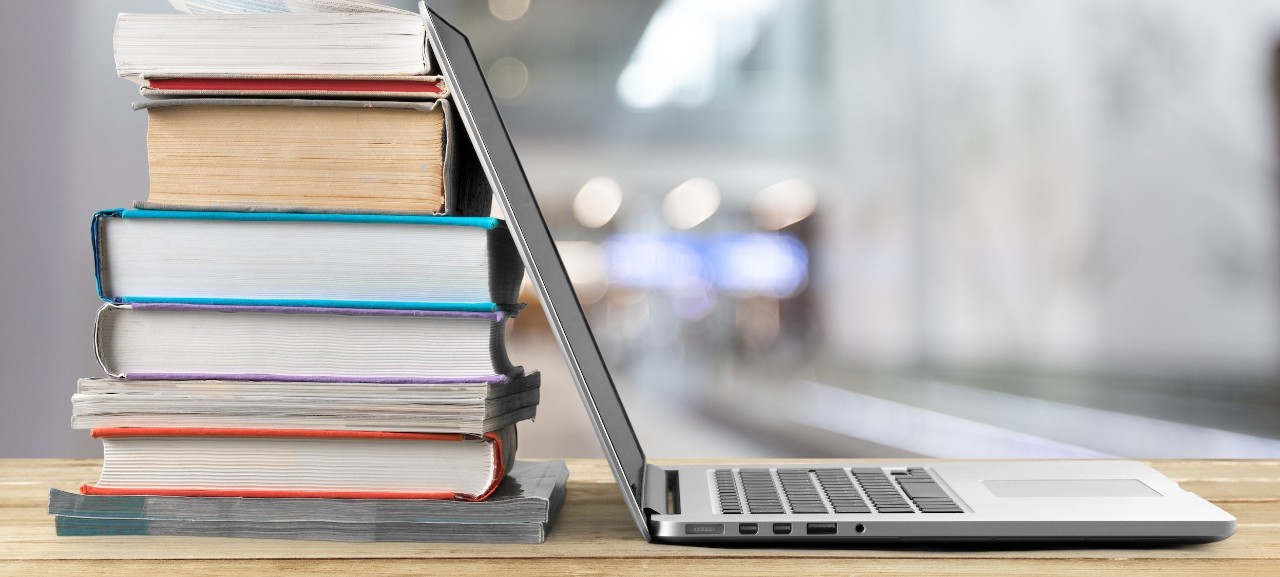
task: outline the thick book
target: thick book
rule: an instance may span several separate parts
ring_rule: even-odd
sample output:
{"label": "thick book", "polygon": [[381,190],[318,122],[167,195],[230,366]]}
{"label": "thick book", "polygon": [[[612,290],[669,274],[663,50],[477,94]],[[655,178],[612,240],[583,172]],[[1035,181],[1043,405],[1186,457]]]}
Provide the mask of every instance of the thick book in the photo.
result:
{"label": "thick book", "polygon": [[432,523],[312,521],[216,521],[109,519],[55,515],[55,530],[57,535],[67,537],[94,536],[163,536],[309,540],[316,541],[520,544],[538,544],[544,542],[549,528],[547,523],[501,523],[469,524],[448,522]]}
{"label": "thick book", "polygon": [[362,499],[452,499],[479,502],[494,492],[511,464],[517,447],[514,426],[480,436],[455,434],[309,430],[118,427],[94,429],[91,435],[103,441],[104,461],[98,482],[80,487],[85,495],[160,495],[164,496]]}
{"label": "thick book", "polygon": [[519,372],[507,358],[504,339],[505,312],[428,311],[391,309],[212,305],[163,303],[107,304],[100,309],[95,330],[96,352],[103,370],[112,377],[135,379],[209,380],[413,383],[500,382]]}
{"label": "thick book", "polygon": [[523,267],[509,231],[501,220],[484,217],[456,217],[282,213],[199,212],[117,209],[98,212],[93,219],[92,234],[98,293],[103,300],[116,303],[151,302],[393,308],[487,311],[516,308]]}
{"label": "thick book", "polygon": [[245,381],[81,379],[72,401],[72,428],[81,429],[129,426],[356,430],[480,434],[534,418],[539,398],[540,373],[534,372],[500,382],[421,384],[375,383],[336,383]]}
{"label": "thick book", "polygon": [[129,496],[86,495],[50,489],[48,512],[55,516],[56,534],[63,537],[151,535],[293,539],[369,542],[379,541],[465,543],[543,543],[564,504],[569,472],[563,461],[541,462],[516,461],[493,494],[483,501],[463,501],[412,499],[301,499],[277,498]]}
{"label": "thick book", "polygon": [[274,98],[175,98],[138,101],[133,106],[148,113],[147,143],[150,186],[145,208],[300,212],[489,215],[492,195],[472,148],[447,99],[423,102]]}
{"label": "thick book", "polygon": [[120,76],[134,80],[147,76],[223,74],[282,74],[424,75],[429,73],[431,60],[422,15],[407,11],[386,9],[376,12],[193,14],[120,14],[117,18],[113,38],[116,71]]}
{"label": "thick book", "polygon": [[450,94],[441,76],[385,76],[381,77],[338,75],[227,75],[185,76],[172,75],[165,77],[139,77],[141,96],[153,99],[199,97],[216,98],[264,98],[343,99],[430,100],[444,98]]}
{"label": "thick book", "polygon": [[217,497],[131,496],[88,495],[50,489],[48,514],[86,519],[154,521],[177,520],[203,522],[289,523],[293,522],[364,523],[448,523],[471,524],[516,523],[547,523],[552,521],[563,500],[568,471],[563,461],[516,461],[493,494],[483,501],[464,501],[425,499],[308,499]]}

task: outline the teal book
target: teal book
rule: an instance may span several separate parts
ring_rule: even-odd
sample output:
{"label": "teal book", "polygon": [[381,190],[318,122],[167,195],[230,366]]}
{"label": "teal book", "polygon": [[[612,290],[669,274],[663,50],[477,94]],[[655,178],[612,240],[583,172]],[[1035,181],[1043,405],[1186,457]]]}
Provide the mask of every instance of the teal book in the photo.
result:
{"label": "teal book", "polygon": [[487,312],[516,309],[523,267],[509,231],[501,220],[483,217],[241,212],[218,212],[118,209],[97,212],[92,222],[96,285],[101,299],[117,304],[162,302],[213,305],[401,309]]}

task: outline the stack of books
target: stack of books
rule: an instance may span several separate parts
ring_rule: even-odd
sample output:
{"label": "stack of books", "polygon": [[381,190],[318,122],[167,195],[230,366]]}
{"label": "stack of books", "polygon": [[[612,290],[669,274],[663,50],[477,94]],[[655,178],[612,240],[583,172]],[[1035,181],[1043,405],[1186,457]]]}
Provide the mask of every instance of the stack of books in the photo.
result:
{"label": "stack of books", "polygon": [[370,5],[369,11],[307,14],[121,14],[114,34],[117,71],[142,85],[148,119],[149,197],[134,208],[102,211],[93,218],[92,232],[98,294],[105,302],[95,322],[96,353],[108,378],[83,379],[73,399],[73,424],[103,441],[104,463],[100,478],[77,495],[54,490],[49,503],[60,535],[165,534],[368,540],[540,542],[563,497],[567,471],[562,463],[515,463],[516,423],[535,416],[540,377],[509,362],[503,341],[505,322],[521,308],[517,301],[523,270],[508,229],[488,214],[492,197],[470,144],[453,115],[445,85],[433,75],[420,15]]}

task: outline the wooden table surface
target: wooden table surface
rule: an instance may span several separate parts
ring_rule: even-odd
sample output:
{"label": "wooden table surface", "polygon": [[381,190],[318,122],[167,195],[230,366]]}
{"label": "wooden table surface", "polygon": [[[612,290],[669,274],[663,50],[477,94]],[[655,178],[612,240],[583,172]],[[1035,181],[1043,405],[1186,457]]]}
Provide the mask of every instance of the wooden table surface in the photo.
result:
{"label": "wooden table surface", "polygon": [[545,545],[473,545],[330,542],[178,537],[55,537],[52,518],[45,513],[49,487],[71,490],[97,478],[100,460],[0,460],[0,575],[157,575],[186,574],[218,576],[294,574],[345,575],[500,575],[519,576],[575,574],[718,575],[953,575],[1131,575],[1154,572],[1193,575],[1215,574],[1280,576],[1280,461],[1158,461],[1151,464],[1181,484],[1238,517],[1238,533],[1221,543],[1145,549],[930,548],[794,549],[729,549],[650,544],[642,541],[624,509],[614,481],[602,460],[572,460],[568,500]]}

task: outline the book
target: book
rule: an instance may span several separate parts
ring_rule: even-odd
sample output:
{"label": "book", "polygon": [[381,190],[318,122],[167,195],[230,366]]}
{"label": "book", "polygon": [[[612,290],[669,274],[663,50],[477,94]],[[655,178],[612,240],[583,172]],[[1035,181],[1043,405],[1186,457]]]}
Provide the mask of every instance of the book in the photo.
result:
{"label": "book", "polygon": [[425,499],[299,499],[220,497],[130,496],[87,495],[50,489],[48,514],[89,519],[110,519],[160,521],[166,520],[246,522],[419,523],[550,523],[563,500],[565,486],[569,473],[563,461],[516,461],[493,494],[483,501],[464,501]]}
{"label": "book", "polygon": [[499,382],[519,373],[507,357],[504,341],[505,312],[432,311],[349,308],[208,305],[161,303],[107,304],[100,309],[95,329],[96,351],[103,370],[112,377],[133,379],[306,381],[313,382],[347,382],[351,381],[415,383]]}
{"label": "book", "polygon": [[85,495],[152,495],[202,497],[433,499],[483,500],[494,492],[511,464],[516,449],[515,426],[480,436],[434,433],[265,429],[163,428],[129,427],[93,429],[91,435],[103,441],[104,461],[98,482],[80,487]]}
{"label": "book", "polygon": [[121,496],[86,495],[50,489],[48,512],[54,516],[58,536],[170,535],[361,541],[542,543],[564,503],[569,472],[563,461],[539,462],[516,461],[493,494],[481,502],[415,499],[296,499],[217,497]]}
{"label": "book", "polygon": [[523,267],[511,236],[502,220],[483,217],[456,217],[275,213],[199,212],[117,209],[98,212],[93,219],[92,236],[98,293],[103,300],[119,303],[144,302],[176,302],[206,304],[266,304],[288,306],[362,307],[488,311],[516,309]]}
{"label": "book", "polygon": [[202,13],[295,13],[330,12],[352,13],[383,12],[400,13],[404,10],[379,3],[379,0],[169,0],[169,4],[180,12],[197,14]]}
{"label": "book", "polygon": [[172,75],[167,77],[142,76],[138,79],[141,96],[153,99],[194,97],[227,98],[262,98],[281,97],[311,99],[326,98],[349,99],[429,100],[449,97],[448,89],[440,76],[384,76],[380,77],[339,75],[221,75],[187,76]]}
{"label": "book", "polygon": [[[367,68],[351,74],[298,73],[299,68],[325,65],[324,61],[309,59],[295,63],[288,73],[207,72],[185,73],[176,72],[148,73],[131,70],[122,75],[139,84],[141,94],[148,98],[209,97],[275,97],[421,100],[447,97],[448,90],[441,77],[410,74],[371,74]],[[411,12],[374,3],[355,0],[171,0],[175,9],[198,17],[170,15],[147,22],[146,30],[136,29],[143,23],[136,14],[125,18],[126,35],[132,38],[119,48],[127,52],[138,43],[155,45],[154,50],[130,56],[146,60],[157,57],[155,50],[172,53],[168,57],[176,59],[176,66],[200,64],[222,67],[242,62],[232,53],[230,61],[218,54],[210,55],[207,45],[213,38],[175,38],[161,35],[159,31],[167,21],[183,27],[198,26],[200,17],[213,22],[213,28],[199,27],[201,34],[242,34],[240,30],[222,31],[222,19],[207,19],[208,14],[230,14],[242,16],[274,15],[271,21],[278,21],[290,14],[332,13],[353,14],[388,14],[397,29],[402,21],[417,35],[410,17],[422,17]],[[287,61],[300,57],[299,50],[322,50],[341,57],[342,45],[318,42],[316,37],[306,37],[301,46],[268,34],[255,36],[252,41],[268,44],[279,53],[250,60],[251,66],[263,66],[273,58],[286,60],[278,63],[281,69],[288,68]],[[372,38],[356,39],[381,46],[402,38],[377,34],[372,23],[361,22],[344,32],[376,32]],[[323,16],[341,26],[351,27],[351,19],[338,16]],[[293,19],[297,27],[310,26],[309,21]],[[424,56],[423,65],[430,70],[431,62]],[[192,51],[184,62],[182,50]],[[356,52],[346,56],[353,58],[363,56]],[[352,44],[347,51],[361,50]]]}
{"label": "book", "polygon": [[272,98],[174,98],[136,102],[133,107],[148,112],[147,136],[150,189],[144,208],[252,211],[286,211],[359,213],[489,215],[492,193],[447,99],[422,102]]}
{"label": "book", "polygon": [[407,11],[388,9],[374,12],[139,14],[122,13],[118,15],[113,36],[115,66],[118,75],[136,81],[145,76],[228,74],[282,74],[424,75],[429,73],[431,60],[422,15]]}
{"label": "book", "polygon": [[432,523],[297,521],[280,522],[264,521],[193,521],[173,519],[153,520],[91,518],[59,515],[54,517],[56,535],[67,537],[92,536],[168,536],[311,540],[320,541],[536,544],[545,542],[548,527],[547,523]]}
{"label": "book", "polygon": [[206,381],[81,379],[72,400],[72,428],[83,429],[126,426],[358,430],[482,434],[534,417],[539,399],[540,373],[532,372],[500,382],[446,383],[437,384],[272,382],[268,381]]}

